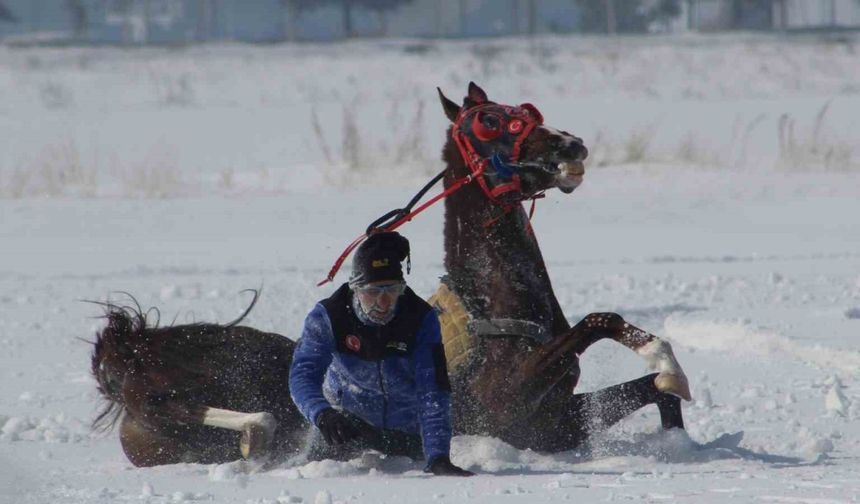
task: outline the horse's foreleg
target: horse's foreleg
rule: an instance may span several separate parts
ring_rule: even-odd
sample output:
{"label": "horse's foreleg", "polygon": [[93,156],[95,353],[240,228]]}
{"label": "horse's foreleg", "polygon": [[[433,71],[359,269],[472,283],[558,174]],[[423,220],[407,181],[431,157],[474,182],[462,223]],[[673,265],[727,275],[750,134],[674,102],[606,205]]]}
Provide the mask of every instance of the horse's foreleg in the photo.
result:
{"label": "horse's foreleg", "polygon": [[551,392],[533,417],[513,437],[513,445],[532,448],[542,451],[562,451],[577,448],[592,435],[605,431],[630,414],[650,404],[655,404],[659,411],[663,429],[684,428],[680,398],[660,392],[655,383],[656,373],[589,393],[572,394],[560,388]]}
{"label": "horse's foreleg", "polygon": [[[561,333],[542,345],[526,348],[522,346],[523,338],[487,338],[480,366],[467,385],[470,395],[478,401],[492,418],[492,425],[503,429],[514,424],[519,420],[531,416],[540,407],[545,395],[559,386],[564,386],[571,394],[579,376],[579,366],[578,357],[574,350],[578,340]],[[511,355],[517,355],[516,359],[511,359]]]}
{"label": "horse's foreleg", "polygon": [[658,372],[654,383],[661,392],[673,394],[690,402],[691,398],[688,380],[676,358],[669,343],[627,322],[619,315],[615,313],[591,313],[570,330],[571,335],[587,335],[574,338],[579,342],[575,350],[577,354],[581,354],[589,346],[600,339],[609,338],[618,342],[634,351],[645,359],[650,369]]}
{"label": "horse's foreleg", "polygon": [[[579,357],[590,345],[604,338],[610,338],[633,350],[645,358],[651,368],[658,372],[653,378],[657,391],[690,400],[689,386],[686,376],[675,358],[669,343],[626,322],[619,315],[612,313],[595,313],[588,316],[565,333],[557,335],[547,342],[523,353],[514,340],[503,338],[489,343],[482,367],[469,385],[470,392],[492,414],[494,424],[504,427],[514,425],[517,419],[532,415],[540,408],[547,394],[562,385],[568,395],[572,393],[579,374]],[[521,355],[515,362],[511,362],[510,355]]]}

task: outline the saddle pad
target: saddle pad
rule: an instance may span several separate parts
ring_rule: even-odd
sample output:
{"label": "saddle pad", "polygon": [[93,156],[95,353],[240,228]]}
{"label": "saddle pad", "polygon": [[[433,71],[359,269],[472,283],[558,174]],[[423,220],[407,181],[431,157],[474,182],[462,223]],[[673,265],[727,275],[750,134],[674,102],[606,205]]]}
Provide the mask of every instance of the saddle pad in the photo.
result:
{"label": "saddle pad", "polygon": [[459,367],[467,362],[475,346],[475,338],[471,337],[468,331],[470,317],[459,297],[444,283],[440,283],[436,293],[429,298],[428,302],[437,312],[440,324],[447,363],[450,373],[456,373]]}

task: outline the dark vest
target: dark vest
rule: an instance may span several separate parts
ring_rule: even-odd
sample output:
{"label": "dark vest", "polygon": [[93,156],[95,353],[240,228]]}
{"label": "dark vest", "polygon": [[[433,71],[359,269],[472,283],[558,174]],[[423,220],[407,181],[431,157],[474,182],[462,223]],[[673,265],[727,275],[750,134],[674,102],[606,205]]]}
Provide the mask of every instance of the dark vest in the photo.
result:
{"label": "dark vest", "polygon": [[396,316],[388,323],[383,326],[365,325],[353,311],[353,293],[346,282],[328,298],[321,302],[329,317],[334,335],[337,351],[353,355],[364,360],[377,361],[387,357],[404,356],[411,355],[415,349],[417,335],[425,318],[432,307],[407,287],[404,293],[398,300]]}

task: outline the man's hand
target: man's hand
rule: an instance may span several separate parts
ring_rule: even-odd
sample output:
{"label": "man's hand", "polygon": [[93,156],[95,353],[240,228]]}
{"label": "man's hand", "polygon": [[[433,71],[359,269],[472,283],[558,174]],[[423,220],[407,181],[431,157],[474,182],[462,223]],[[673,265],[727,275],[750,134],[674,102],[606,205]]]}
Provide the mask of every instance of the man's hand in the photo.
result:
{"label": "man's hand", "polygon": [[440,476],[459,476],[463,477],[474,476],[474,473],[463,469],[453,464],[448,456],[438,456],[431,461],[423,471]]}
{"label": "man's hand", "polygon": [[347,418],[343,414],[332,408],[328,408],[320,412],[316,420],[316,424],[327,443],[337,445],[346,443],[360,436],[359,432],[355,425]]}

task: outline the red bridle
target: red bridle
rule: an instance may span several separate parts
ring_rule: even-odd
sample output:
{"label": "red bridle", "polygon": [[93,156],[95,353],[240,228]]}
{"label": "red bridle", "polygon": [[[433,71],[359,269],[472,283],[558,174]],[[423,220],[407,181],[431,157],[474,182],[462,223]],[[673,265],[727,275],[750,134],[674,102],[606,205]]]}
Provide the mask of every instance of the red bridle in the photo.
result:
{"label": "red bridle", "polygon": [[[534,203],[536,199],[543,197],[542,193],[527,197],[523,192],[519,175],[512,172],[509,182],[490,187],[484,175],[492,162],[491,158],[481,157],[470,140],[468,132],[461,130],[466,117],[474,113],[471,125],[471,134],[480,142],[491,143],[506,135],[513,136],[512,150],[507,163],[514,163],[518,161],[522,144],[536,126],[543,124],[543,117],[536,107],[527,103],[516,107],[492,103],[483,103],[461,111],[454,122],[452,129],[452,138],[469,170],[469,174],[456,180],[451,186],[415,209],[403,214],[397,213],[392,223],[375,227],[358,237],[344,250],[330,270],[326,278],[316,285],[321,286],[333,280],[343,263],[349,255],[369,234],[382,231],[394,231],[433,204],[455,192],[475,179],[488,199],[503,208],[505,214],[517,207],[523,201],[532,199],[532,206],[529,213],[529,220],[534,212]],[[482,113],[495,115],[499,119],[498,128],[488,127],[481,122]],[[496,218],[484,224],[488,226],[499,220]],[[502,168],[510,169],[512,167],[503,165]],[[434,182],[441,178],[437,176]],[[502,195],[507,201],[502,201]],[[426,187],[422,191],[430,188]]]}
{"label": "red bridle", "polygon": [[[509,211],[521,202],[529,198],[524,195],[519,175],[512,172],[509,182],[498,184],[491,188],[484,176],[492,160],[478,154],[467,132],[461,129],[467,117],[473,115],[470,130],[475,139],[485,143],[492,143],[506,134],[514,137],[508,163],[514,163],[518,161],[522,144],[536,126],[543,124],[543,117],[536,107],[527,103],[516,107],[491,103],[484,103],[461,111],[455,121],[452,130],[452,137],[472,175],[476,179],[487,198]],[[481,120],[484,114],[493,115],[498,121],[498,128],[488,128]],[[508,196],[508,201],[502,201],[502,195]]]}

